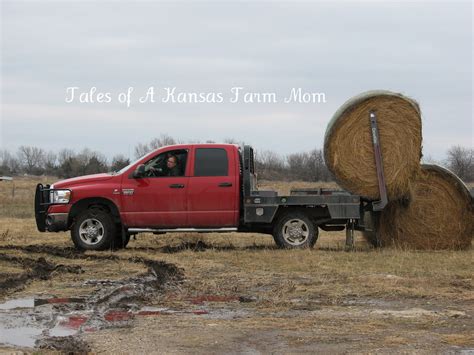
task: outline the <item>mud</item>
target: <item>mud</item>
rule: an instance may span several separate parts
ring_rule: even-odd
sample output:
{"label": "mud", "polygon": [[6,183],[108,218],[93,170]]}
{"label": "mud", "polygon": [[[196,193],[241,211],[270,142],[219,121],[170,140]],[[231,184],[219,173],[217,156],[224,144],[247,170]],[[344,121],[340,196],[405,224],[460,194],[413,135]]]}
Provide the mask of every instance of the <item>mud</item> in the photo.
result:
{"label": "mud", "polygon": [[78,259],[101,260],[117,260],[120,258],[115,255],[88,255],[83,251],[78,250],[72,247],[61,247],[49,245],[27,245],[23,246],[13,245],[4,245],[0,246],[0,250],[14,250],[21,251],[29,253],[42,253],[47,254],[51,256],[55,256],[70,259]]}
{"label": "mud", "polygon": [[47,261],[43,256],[36,259],[0,254],[0,260],[10,262],[10,263],[19,265],[26,271],[20,274],[11,276],[5,275],[5,278],[0,283],[0,295],[4,295],[7,291],[24,287],[27,283],[37,279],[44,280],[48,280],[54,272],[62,272],[79,274],[83,272],[81,266],[73,266],[60,264],[56,264]]}
{"label": "mud", "polygon": [[[0,275],[0,296],[4,295],[8,290],[17,290],[22,288],[28,283],[36,279],[46,280],[50,278],[53,272],[83,273],[81,266],[74,266],[59,264],[55,264],[42,257],[35,259],[4,254],[0,254],[0,261],[4,261],[22,266],[27,272],[16,275]],[[72,259],[127,261],[135,263],[142,263],[149,267],[152,273],[154,273],[158,283],[162,283],[166,281],[170,275],[178,276],[179,272],[177,269],[169,269],[170,266],[156,261],[138,257],[122,258],[116,255],[89,255],[70,247],[60,247],[41,245],[28,245],[24,246],[7,245],[0,246],[0,250],[9,250],[22,251],[28,253],[41,253],[63,258]]]}
{"label": "mud", "polygon": [[[129,250],[144,251],[154,251],[167,254],[172,254],[187,251],[200,252],[208,250],[226,251],[243,250],[272,250],[277,248],[272,245],[254,245],[239,247],[232,245],[219,246],[206,244],[204,241],[199,240],[195,242],[186,241],[174,246],[168,245],[161,247],[128,247]],[[118,260],[121,258],[116,255],[93,255],[87,254],[83,251],[78,250],[72,247],[60,247],[48,245],[28,245],[24,246],[12,245],[5,245],[0,246],[0,250],[12,250],[23,251],[29,253],[44,253],[53,256],[61,257],[69,259],[110,260]],[[336,247],[334,250],[338,250]]]}
{"label": "mud", "polygon": [[129,250],[144,251],[154,251],[167,254],[171,254],[183,252],[187,251],[196,252],[203,252],[207,250],[222,251],[249,250],[273,250],[278,248],[272,245],[254,245],[238,247],[233,245],[210,245],[200,240],[199,241],[193,242],[189,241],[183,242],[177,245],[168,245],[161,247],[128,247]]}
{"label": "mud", "polygon": [[[402,301],[397,295],[372,298],[353,293],[336,296],[310,289],[316,280],[308,276],[293,275],[288,287],[308,289],[308,294],[288,292],[279,299],[273,298],[272,294],[286,287],[281,274],[270,274],[264,283],[256,283],[250,288],[222,287],[221,278],[207,287],[194,287],[191,274],[184,284],[184,271],[173,264],[137,256],[129,257],[120,253],[88,254],[71,248],[37,245],[16,246],[8,245],[0,247],[6,255],[0,254],[0,261],[16,266],[8,269],[18,273],[9,276],[18,280],[17,287],[21,288],[31,280],[30,274],[49,280],[62,273],[81,273],[81,260],[119,261],[118,265],[127,264],[142,274],[120,279],[93,279],[94,275],[86,266],[82,266],[88,272],[80,277],[68,276],[65,281],[58,280],[60,285],[74,286],[81,290],[80,297],[68,289],[66,297],[56,294],[41,294],[27,298],[10,299],[0,305],[0,345],[10,346],[14,349],[84,353],[92,351],[128,352],[140,349],[146,352],[161,348],[192,352],[201,345],[210,352],[233,352],[237,349],[264,352],[309,352],[329,350],[358,349],[359,340],[351,336],[355,331],[375,332],[372,339],[382,339],[371,350],[383,349],[385,334],[408,328],[420,332],[412,336],[408,331],[403,330],[403,341],[412,341],[416,345],[393,343],[391,348],[416,350],[417,336],[425,336],[421,343],[430,344],[435,338],[440,349],[449,349],[439,341],[441,336],[460,333],[455,341],[465,345],[457,350],[464,350],[471,344],[466,332],[472,321],[472,312],[461,302],[450,301],[448,307],[443,302],[416,296],[404,296]],[[199,253],[208,250],[233,250],[272,249],[266,246],[222,247],[209,245],[201,241],[181,243],[175,246],[128,248],[132,251],[145,250],[164,253],[194,252]],[[451,287],[462,292],[472,290],[472,283],[465,275],[449,280]],[[321,331],[321,336],[293,331],[300,328],[302,324],[317,324]],[[390,274],[380,274],[380,278],[401,282],[404,278]],[[262,347],[257,347],[252,341],[248,349],[241,343],[255,338]],[[425,330],[431,324],[436,324],[433,333],[427,334]],[[275,337],[283,339],[281,344],[273,345]],[[148,271],[136,266],[130,263],[145,265]],[[0,278],[0,285],[5,281],[5,272]],[[168,335],[157,339],[156,334]],[[265,335],[270,328],[271,338]],[[347,326],[349,330],[345,333],[341,330]],[[46,292],[62,292],[58,289]],[[340,331],[340,336],[332,335]]]}
{"label": "mud", "polygon": [[[184,277],[183,271],[172,264],[140,257],[121,258],[115,255],[88,255],[70,248],[64,248],[45,246],[29,245],[27,246],[2,246],[0,249],[22,251],[29,253],[44,253],[52,256],[73,259],[97,259],[118,260],[144,264],[149,268],[147,272],[133,277],[120,280],[88,280],[84,284],[96,286],[96,291],[85,297],[69,297],[63,298],[51,297],[12,299],[0,305],[0,342],[7,345],[77,353],[90,351],[90,347],[79,337],[86,332],[93,332],[104,328],[129,326],[130,321],[139,316],[163,315],[170,314],[171,310],[163,309],[144,309],[144,305],[151,300],[156,300],[164,289],[180,283]],[[56,264],[42,256],[37,258],[25,257],[16,255],[0,254],[0,260],[20,266],[25,272],[15,275],[8,276],[0,282],[0,295],[23,288],[33,280],[48,280],[57,273],[83,273],[81,265],[70,265]],[[202,310],[195,310],[201,314],[207,314]]]}
{"label": "mud", "polygon": [[73,354],[84,354],[88,353],[91,349],[89,345],[84,341],[78,337],[70,336],[66,336],[64,337],[52,337],[44,339],[40,339],[36,344],[36,348],[47,350],[61,351],[62,353]]}

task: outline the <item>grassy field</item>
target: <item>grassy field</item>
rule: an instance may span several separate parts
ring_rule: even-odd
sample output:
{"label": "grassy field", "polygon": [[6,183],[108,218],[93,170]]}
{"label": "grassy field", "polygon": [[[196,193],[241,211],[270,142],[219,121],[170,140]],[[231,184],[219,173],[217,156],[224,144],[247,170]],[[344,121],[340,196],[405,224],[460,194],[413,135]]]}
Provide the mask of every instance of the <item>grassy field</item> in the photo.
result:
{"label": "grassy field", "polygon": [[[21,298],[52,298],[81,297],[87,300],[86,306],[59,305],[43,310],[58,315],[57,322],[66,316],[86,314],[88,320],[63,343],[51,336],[36,348],[68,350],[68,346],[96,352],[157,352],[213,353],[376,352],[455,352],[474,348],[474,315],[473,250],[461,251],[419,252],[395,249],[374,250],[358,234],[355,252],[344,252],[344,232],[322,232],[314,250],[277,250],[271,236],[255,234],[205,234],[189,233],[160,235],[144,234],[131,241],[127,250],[79,253],[73,250],[68,233],[38,233],[33,218],[32,201],[35,183],[55,181],[54,179],[16,179],[14,197],[7,183],[1,183],[0,242],[0,283],[6,286],[0,291],[0,302]],[[288,184],[263,182],[266,187],[274,187],[283,193],[289,190]],[[0,345],[1,350],[29,350],[21,346]],[[146,283],[152,273],[160,281],[159,285]],[[120,315],[125,310],[128,318],[115,319],[111,314]],[[299,187],[311,187],[319,184],[291,183]],[[42,313],[41,305],[35,312]]]}

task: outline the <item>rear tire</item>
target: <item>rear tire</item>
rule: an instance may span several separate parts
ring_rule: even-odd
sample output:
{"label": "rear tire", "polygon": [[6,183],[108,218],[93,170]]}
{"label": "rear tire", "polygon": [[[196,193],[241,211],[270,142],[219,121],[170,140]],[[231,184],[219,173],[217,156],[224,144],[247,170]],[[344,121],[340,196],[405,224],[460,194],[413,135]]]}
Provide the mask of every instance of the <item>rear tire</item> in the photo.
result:
{"label": "rear tire", "polygon": [[298,211],[291,211],[282,215],[274,226],[273,233],[274,240],[278,247],[289,249],[297,249],[312,248],[316,242],[318,237],[318,229],[311,220],[305,213]]}
{"label": "rear tire", "polygon": [[77,249],[84,250],[105,250],[113,247],[116,235],[116,225],[113,220],[111,215],[100,209],[90,208],[79,215],[75,220],[71,230],[71,237],[73,242]]}

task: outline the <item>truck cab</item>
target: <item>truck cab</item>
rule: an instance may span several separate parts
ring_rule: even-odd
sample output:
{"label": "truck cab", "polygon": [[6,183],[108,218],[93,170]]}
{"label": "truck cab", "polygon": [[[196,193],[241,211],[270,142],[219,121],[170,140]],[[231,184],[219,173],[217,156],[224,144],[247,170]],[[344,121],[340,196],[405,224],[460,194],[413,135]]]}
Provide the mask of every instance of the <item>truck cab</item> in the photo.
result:
{"label": "truck cab", "polygon": [[72,240],[77,248],[84,250],[99,250],[126,247],[131,235],[143,232],[159,233],[192,231],[207,232],[255,232],[272,234],[278,246],[289,248],[312,247],[316,241],[319,228],[327,230],[342,230],[350,223],[356,227],[361,226],[360,220],[366,205],[359,197],[340,190],[314,189],[293,190],[289,196],[279,196],[275,191],[261,191],[257,188],[253,149],[249,146],[240,147],[232,144],[182,144],[159,148],[117,172],[91,175],[64,180],[45,186],[38,184],[35,197],[35,213],[38,230],[42,232],[71,231]]}

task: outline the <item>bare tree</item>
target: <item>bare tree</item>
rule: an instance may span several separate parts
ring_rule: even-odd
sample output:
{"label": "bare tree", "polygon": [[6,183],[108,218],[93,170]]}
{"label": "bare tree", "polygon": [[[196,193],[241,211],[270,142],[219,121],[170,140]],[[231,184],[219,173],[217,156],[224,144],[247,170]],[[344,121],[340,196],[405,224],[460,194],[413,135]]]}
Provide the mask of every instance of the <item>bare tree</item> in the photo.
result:
{"label": "bare tree", "polygon": [[446,163],[448,168],[464,181],[469,182],[474,181],[474,162],[473,157],[474,153],[474,149],[470,148],[466,148],[459,146],[453,146],[448,150]]}
{"label": "bare tree", "polygon": [[257,168],[258,166],[259,176],[263,179],[271,179],[275,180],[280,179],[287,179],[288,177],[285,171],[285,163],[284,158],[272,151],[266,150],[267,151],[257,152],[255,157]]}
{"label": "bare tree", "polygon": [[45,173],[50,174],[54,174],[57,168],[57,160],[58,160],[57,156],[54,152],[50,151],[44,154],[44,165]]}
{"label": "bare tree", "polygon": [[151,150],[147,144],[140,143],[135,146],[134,151],[135,158],[140,158],[150,152]]}
{"label": "bare tree", "polygon": [[311,181],[330,181],[334,180],[332,175],[326,165],[324,159],[323,151],[320,149],[315,149],[310,152],[310,164],[309,164],[311,171]]}
{"label": "bare tree", "polygon": [[303,152],[301,153],[295,153],[288,155],[286,159],[289,171],[289,175],[290,175],[292,179],[307,181],[312,180],[311,157],[310,153]]}
{"label": "bare tree", "polygon": [[130,160],[124,157],[126,156],[120,154],[113,157],[110,169],[112,171],[118,171],[130,164]]}
{"label": "bare tree", "polygon": [[95,151],[91,151],[90,149],[86,148],[79,153],[76,157],[78,164],[79,171],[75,172],[75,176],[80,175],[84,175],[105,172],[108,170],[106,158],[101,154]]}
{"label": "bare tree", "polygon": [[10,175],[19,173],[20,169],[20,165],[18,159],[14,156],[7,150],[6,149],[2,149],[1,151],[0,149],[0,174],[6,174]]}
{"label": "bare tree", "polygon": [[137,159],[152,151],[165,146],[169,145],[173,145],[177,143],[174,138],[166,134],[161,134],[160,137],[152,139],[149,143],[140,143],[136,145],[134,150],[135,156]]}
{"label": "bare tree", "polygon": [[26,173],[31,174],[42,174],[42,168],[44,163],[44,159],[45,153],[43,149],[37,147],[29,146],[21,146],[18,150],[18,158],[21,164],[24,168]]}
{"label": "bare tree", "polygon": [[74,171],[78,169],[76,169],[77,163],[75,158],[76,154],[73,150],[69,149],[61,149],[58,154],[58,175],[61,177],[65,177],[67,178],[75,176]]}
{"label": "bare tree", "polygon": [[225,138],[223,142],[229,144],[235,144],[239,146],[244,146],[246,144],[245,141],[239,141],[233,138]]}
{"label": "bare tree", "polygon": [[63,149],[61,150],[60,150],[57,157],[58,163],[60,165],[61,165],[67,160],[75,156],[75,152],[73,150],[69,149]]}
{"label": "bare tree", "polygon": [[161,134],[159,138],[157,138],[153,139],[150,143],[150,148],[155,149],[165,146],[177,144],[177,141],[172,137],[166,134]]}

